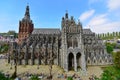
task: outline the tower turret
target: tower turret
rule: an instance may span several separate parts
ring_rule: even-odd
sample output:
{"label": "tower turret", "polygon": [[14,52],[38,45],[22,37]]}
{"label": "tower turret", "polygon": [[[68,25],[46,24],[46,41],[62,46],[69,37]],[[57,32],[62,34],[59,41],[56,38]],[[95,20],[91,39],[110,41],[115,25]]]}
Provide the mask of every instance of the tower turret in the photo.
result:
{"label": "tower turret", "polygon": [[81,33],[82,31],[82,25],[79,19],[78,22],[78,28]]}
{"label": "tower turret", "polygon": [[66,10],[65,18],[68,19],[68,12]]}
{"label": "tower turret", "polygon": [[65,20],[63,16],[62,18],[61,27],[63,28],[65,24]]}

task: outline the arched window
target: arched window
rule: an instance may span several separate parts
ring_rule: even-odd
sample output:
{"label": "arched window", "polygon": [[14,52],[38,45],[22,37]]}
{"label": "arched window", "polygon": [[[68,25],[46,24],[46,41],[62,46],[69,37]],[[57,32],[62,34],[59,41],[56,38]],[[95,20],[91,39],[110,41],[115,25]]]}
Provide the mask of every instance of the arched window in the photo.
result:
{"label": "arched window", "polygon": [[100,60],[100,63],[102,63],[102,60]]}
{"label": "arched window", "polygon": [[96,60],[94,58],[94,63],[96,63]]}
{"label": "arched window", "polygon": [[72,39],[70,39],[72,38],[68,39],[68,48],[71,47],[72,47]]}
{"label": "arched window", "polygon": [[74,38],[73,43],[73,47],[78,47],[78,45],[77,38]]}
{"label": "arched window", "polygon": [[88,60],[88,64],[90,64],[90,60]]}

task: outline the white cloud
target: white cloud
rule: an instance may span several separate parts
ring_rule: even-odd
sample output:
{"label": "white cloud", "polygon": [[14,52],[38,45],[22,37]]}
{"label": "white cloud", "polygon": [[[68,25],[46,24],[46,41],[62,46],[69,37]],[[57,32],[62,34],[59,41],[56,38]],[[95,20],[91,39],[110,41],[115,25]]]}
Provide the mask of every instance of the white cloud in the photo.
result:
{"label": "white cloud", "polygon": [[[106,3],[107,3],[107,5],[103,7],[107,8],[106,7],[109,9],[104,12],[105,13],[107,14],[101,14],[96,12],[92,14],[92,17],[90,18],[85,15],[83,15],[87,17],[83,17],[83,23],[86,23],[84,24],[85,26],[83,27],[88,28],[90,28],[93,32],[98,33],[104,33],[116,31],[120,31],[120,18],[119,20],[120,14],[120,0],[105,0],[107,1],[103,0],[89,0],[89,5],[91,6],[92,5],[101,1],[103,4]],[[84,19],[88,21],[88,23],[85,22]],[[88,13],[89,15],[89,12]]]}
{"label": "white cloud", "polygon": [[106,16],[108,16],[106,14],[102,14],[100,15],[94,16],[90,21],[88,24],[89,25],[94,26],[103,24],[107,22],[108,22],[108,20]]}
{"label": "white cloud", "polygon": [[93,26],[90,27],[93,32],[98,33],[104,33],[116,31],[120,31],[120,22],[112,22],[110,23],[111,22],[99,25]]}
{"label": "white cloud", "polygon": [[92,9],[92,10],[87,11],[82,14],[79,18],[81,21],[84,21],[91,17],[95,12],[96,11]]}
{"label": "white cloud", "polygon": [[86,26],[87,26],[87,29],[89,27],[93,32],[98,33],[104,33],[116,31],[120,31],[120,21],[110,21],[107,16],[107,14],[100,14],[102,15],[98,15],[92,18]]}
{"label": "white cloud", "polygon": [[120,0],[108,0],[107,5],[107,6],[109,9],[111,11],[120,9]]}

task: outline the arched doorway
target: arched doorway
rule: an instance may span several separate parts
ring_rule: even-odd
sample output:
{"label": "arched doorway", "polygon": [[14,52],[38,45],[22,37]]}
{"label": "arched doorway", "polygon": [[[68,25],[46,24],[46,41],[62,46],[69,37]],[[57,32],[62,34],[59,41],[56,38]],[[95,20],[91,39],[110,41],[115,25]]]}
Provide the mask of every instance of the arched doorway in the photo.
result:
{"label": "arched doorway", "polygon": [[81,53],[79,53],[81,52],[77,53],[76,57],[77,61],[77,69],[81,69]]}
{"label": "arched doorway", "polygon": [[70,53],[68,56],[68,70],[74,70],[74,57],[73,53]]}

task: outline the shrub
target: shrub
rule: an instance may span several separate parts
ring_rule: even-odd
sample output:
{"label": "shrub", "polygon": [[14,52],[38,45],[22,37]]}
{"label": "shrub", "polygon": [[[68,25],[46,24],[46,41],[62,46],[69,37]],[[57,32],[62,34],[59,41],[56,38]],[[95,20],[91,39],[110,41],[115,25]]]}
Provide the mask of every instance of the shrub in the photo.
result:
{"label": "shrub", "polygon": [[73,80],[73,78],[69,76],[68,78],[67,76],[67,80]]}
{"label": "shrub", "polygon": [[11,80],[9,78],[5,77],[5,75],[4,74],[0,72],[0,80]]}
{"label": "shrub", "polygon": [[117,68],[113,66],[111,67],[107,67],[102,74],[101,78],[99,79],[102,80],[119,80],[120,78],[120,72],[119,68]]}
{"label": "shrub", "polygon": [[39,79],[37,75],[32,75],[30,79],[31,80],[42,80],[40,79]]}
{"label": "shrub", "polygon": [[116,67],[120,69],[120,51],[116,52],[116,54],[114,56],[114,63]]}
{"label": "shrub", "polygon": [[112,53],[113,49],[113,46],[109,45],[107,45],[106,48],[108,53]]}

